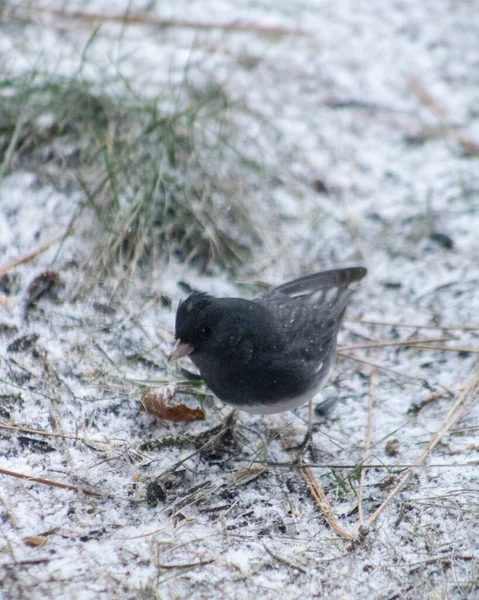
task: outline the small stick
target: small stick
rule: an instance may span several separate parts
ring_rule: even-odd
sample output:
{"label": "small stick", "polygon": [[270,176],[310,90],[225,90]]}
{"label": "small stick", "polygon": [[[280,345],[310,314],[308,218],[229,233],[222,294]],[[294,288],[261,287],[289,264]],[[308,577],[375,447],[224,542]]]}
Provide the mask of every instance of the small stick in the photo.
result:
{"label": "small stick", "polygon": [[[371,454],[371,440],[372,422],[373,404],[375,395],[377,375],[378,375],[378,368],[374,367],[371,374],[370,383],[368,409],[368,417],[367,422],[365,446],[362,465],[367,465]],[[366,469],[361,469],[358,496],[358,511],[360,528],[364,527],[364,521],[362,505],[362,495],[366,473]]]}
{"label": "small stick", "polygon": [[7,566],[16,567],[27,565],[35,565],[47,563],[51,561],[51,558],[37,558],[39,559],[35,559],[19,560],[21,561],[16,560],[10,563],[3,563],[2,567],[3,566]]}
{"label": "small stick", "polygon": [[[390,470],[392,472],[396,470],[403,470],[411,468],[420,468],[422,465],[406,464],[370,464],[366,465],[360,464],[311,463],[281,462],[259,460],[253,460],[249,457],[244,459],[236,459],[236,462],[245,463],[257,463],[267,467],[290,468],[298,469],[307,467],[311,468],[334,469],[345,469],[353,471],[360,469]],[[464,463],[447,464],[437,463],[432,463],[428,466],[436,468],[467,468],[479,465],[479,461],[471,461]]]}
{"label": "small stick", "polygon": [[[324,491],[317,480],[309,466],[299,467],[299,472],[307,484],[312,496],[319,508],[325,520],[332,530],[336,532],[341,537],[347,540],[355,540],[354,536],[347,531],[340,525],[337,517]],[[276,428],[283,450],[292,445],[284,433],[281,429]]]}
{"label": "small stick", "polygon": [[422,81],[420,81],[418,77],[411,75],[408,79],[408,87],[413,92],[423,105],[429,108],[433,114],[441,120],[445,120],[448,116],[447,112],[443,106],[441,106],[437,100],[426,88]]}
{"label": "small stick", "polygon": [[441,425],[414,463],[409,467],[399,482],[389,494],[383,502],[373,514],[368,521],[368,526],[371,526],[377,519],[380,514],[394,497],[405,485],[411,476],[414,468],[420,466],[449,429],[459,418],[479,390],[479,369],[463,390],[448,412]]}
{"label": "small stick", "polygon": [[200,447],[192,453],[170,466],[159,474],[156,479],[158,479],[164,476],[168,473],[173,472],[186,462],[201,453],[214,444],[223,437],[234,424],[237,412],[234,408],[219,426],[214,428],[217,432]]}
{"label": "small stick", "polygon": [[199,21],[188,19],[160,18],[145,14],[139,13],[130,13],[118,14],[82,11],[77,10],[69,12],[61,9],[57,9],[40,7],[30,7],[37,12],[45,12],[62,18],[75,19],[91,22],[112,22],[156,26],[164,28],[168,27],[175,28],[189,28],[206,30],[213,29],[221,29],[229,31],[234,31],[247,32],[251,31],[267,35],[310,35],[310,32],[299,28],[294,28],[282,26],[275,26],[261,25],[249,22],[233,21],[227,22]]}
{"label": "small stick", "polygon": [[215,562],[212,558],[211,560],[201,561],[196,562],[192,563],[176,564],[169,565],[165,564],[158,564],[156,565],[158,569],[166,569],[164,570],[173,569],[187,569],[189,570],[196,567],[206,566]]}
{"label": "small stick", "polygon": [[[16,520],[14,514],[11,512],[9,507],[4,499],[0,495],[0,502],[4,507],[6,516],[9,518],[13,527],[16,528],[17,526]],[[10,548],[12,555],[13,557],[13,550]]]}
{"label": "small stick", "polygon": [[432,389],[432,387],[427,381],[427,380],[412,376],[406,374],[391,368],[380,365],[368,360],[364,358],[359,358],[343,352],[337,352],[340,357],[356,361],[360,363],[375,367],[382,371],[407,379],[422,387]]}
{"label": "small stick", "polygon": [[103,494],[68,484],[64,484],[57,482],[20,473],[0,468],[0,474],[38,483],[50,486],[55,487],[61,488],[83,493],[90,496],[103,497]]}
{"label": "small stick", "polygon": [[471,555],[458,555],[450,554],[452,555],[430,557],[430,558],[412,563],[401,564],[395,563],[385,565],[383,566],[398,568],[408,568],[415,567],[425,565],[433,564],[437,562],[452,562],[456,560],[470,561],[475,560],[475,556]]}
{"label": "small stick", "polygon": [[[426,88],[424,84],[416,76],[410,76],[408,80],[409,89],[416,95],[423,105],[427,106],[438,119],[443,122],[450,117],[449,116],[448,112]],[[465,154],[469,156],[479,156],[479,146],[478,142],[462,132],[461,130],[457,131],[453,127],[450,131],[451,134],[461,146]]]}
{"label": "small stick", "polygon": [[424,344],[421,344],[413,347],[426,350],[435,350],[455,352],[459,352],[474,353],[479,354],[479,348],[471,346],[436,346]]}
{"label": "small stick", "polygon": [[305,569],[298,565],[274,553],[263,543],[263,546],[265,550],[272,558],[285,565],[292,568],[297,570],[303,573],[308,573]]}
{"label": "small stick", "polygon": [[22,427],[14,426],[6,424],[0,424],[0,428],[14,431],[18,431],[40,435],[52,437],[57,437],[73,439],[78,440],[82,440],[77,435],[67,434],[66,433],[50,432]]}
{"label": "small stick", "polygon": [[324,491],[319,484],[311,469],[308,467],[303,467],[298,470],[307,484],[311,494],[316,502],[322,513],[323,517],[328,524],[337,534],[343,538],[351,541],[355,539],[354,536],[344,529],[339,523],[336,515]]}
{"label": "small stick", "polygon": [[[338,351],[351,350],[358,349],[393,346],[413,346],[418,347],[417,344],[426,344],[429,342],[440,342],[454,340],[459,338],[453,336],[446,336],[448,337],[434,338],[424,338],[405,340],[396,340],[372,342],[367,342],[343,346],[338,346]],[[432,348],[436,348],[433,345]]]}
{"label": "small stick", "polygon": [[33,260],[38,256],[43,253],[47,250],[54,244],[64,239],[73,233],[73,228],[66,232],[68,233],[63,233],[47,242],[35,250],[15,259],[4,265],[0,269],[0,277],[4,275],[11,270],[16,267],[29,262]]}
{"label": "small stick", "polygon": [[376,325],[389,327],[402,328],[425,329],[455,330],[474,331],[479,329],[479,325],[466,326],[460,325],[456,326],[452,325],[438,325],[416,324],[411,324],[382,321],[367,320],[361,319],[345,319],[345,322],[366,324],[369,325]]}
{"label": "small stick", "polygon": [[7,429],[7,430],[23,432],[50,437],[55,437],[67,439],[70,439],[88,444],[91,443],[110,444],[111,440],[107,441],[98,439],[81,437],[76,434],[70,434],[61,432],[51,432],[23,427],[16,426],[5,424],[0,424],[0,429]]}

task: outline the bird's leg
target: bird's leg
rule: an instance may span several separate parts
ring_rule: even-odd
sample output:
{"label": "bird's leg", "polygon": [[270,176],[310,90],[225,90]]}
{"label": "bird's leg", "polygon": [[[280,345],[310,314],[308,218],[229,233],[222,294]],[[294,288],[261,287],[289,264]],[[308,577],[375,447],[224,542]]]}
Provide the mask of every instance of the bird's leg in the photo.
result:
{"label": "bird's leg", "polygon": [[208,450],[219,445],[229,445],[234,439],[234,430],[236,422],[236,418],[238,413],[236,409],[232,409],[220,424],[198,435],[196,439],[199,444],[201,444],[202,451]]}
{"label": "bird's leg", "polygon": [[299,461],[303,455],[305,450],[312,439],[312,419],[313,403],[311,398],[308,405],[308,423],[307,430],[302,442],[298,445],[285,448],[286,451],[297,451],[298,453],[295,459],[297,461]]}
{"label": "bird's leg", "polygon": [[228,436],[233,440],[234,434],[234,429],[236,424],[236,420],[238,415],[238,411],[236,409],[232,409],[224,419],[219,427],[219,431],[222,439]]}

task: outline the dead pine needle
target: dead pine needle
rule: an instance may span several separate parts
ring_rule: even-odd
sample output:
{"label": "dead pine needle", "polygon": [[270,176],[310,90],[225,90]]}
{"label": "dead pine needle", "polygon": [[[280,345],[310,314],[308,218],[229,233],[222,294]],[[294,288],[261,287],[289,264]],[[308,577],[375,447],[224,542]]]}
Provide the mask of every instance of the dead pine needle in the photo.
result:
{"label": "dead pine needle", "polygon": [[21,265],[32,261],[38,256],[48,250],[54,244],[63,240],[74,232],[71,228],[66,234],[64,233],[52,239],[45,243],[35,250],[29,252],[24,255],[12,260],[8,263],[0,267],[0,277],[4,275],[13,269]]}
{"label": "dead pine needle", "polygon": [[425,83],[416,76],[410,75],[407,82],[410,90],[420,101],[423,105],[430,109],[433,114],[441,120],[445,120],[448,117],[447,112],[444,107],[443,107],[426,87]]}
{"label": "dead pine needle", "polygon": [[419,386],[432,390],[431,386],[426,379],[418,378],[385,366],[370,361],[365,358],[361,358],[347,354],[338,350],[338,355],[344,358],[351,360],[374,367],[383,372],[406,379]]}
{"label": "dead pine needle", "polygon": [[309,467],[303,467],[298,470],[305,481],[325,520],[333,531],[346,540],[352,541],[356,538],[340,525],[337,517],[325,493],[312,471]]}
{"label": "dead pine needle", "polygon": [[226,31],[247,32],[253,32],[264,35],[278,36],[291,35],[309,35],[308,31],[294,27],[261,25],[257,23],[242,21],[221,22],[186,19],[160,18],[144,13],[125,13],[121,14],[83,11],[79,10],[73,11],[42,7],[36,7],[32,10],[51,14],[63,19],[76,20],[92,23],[114,22],[125,24],[154,26],[164,28],[191,28],[200,30],[221,29]]}
{"label": "dead pine needle", "polygon": [[456,421],[460,418],[464,411],[479,391],[479,368],[474,375],[464,388],[448,412],[440,426],[427,445],[415,461],[406,471],[402,478],[389,494],[381,505],[377,509],[369,519],[367,525],[369,527],[375,522],[381,513],[396,495],[405,485],[411,476],[415,468],[421,466],[430,453]]}
{"label": "dead pine needle", "polygon": [[[424,344],[448,341],[459,339],[454,336],[446,336],[448,337],[432,338],[424,338],[404,340],[393,340],[373,342],[368,342],[348,345],[346,346],[338,346],[338,351],[348,351],[357,349],[374,348],[393,346],[420,347],[420,348],[424,347]],[[427,348],[436,349],[436,346],[426,346]]]}
{"label": "dead pine needle", "polygon": [[278,555],[274,553],[263,543],[263,546],[266,552],[275,560],[285,565],[301,572],[302,573],[308,573],[305,569],[298,565],[290,561],[284,557]]}
{"label": "dead pine needle", "polygon": [[450,330],[465,331],[475,331],[479,329],[479,325],[472,325],[468,326],[462,325],[444,325],[440,324],[436,325],[429,324],[407,323],[401,323],[385,321],[381,321],[362,319],[355,319],[351,318],[349,319],[345,319],[345,322],[354,323],[359,323],[367,325],[379,326],[396,328],[419,329],[423,329],[442,330],[446,331]]}
{"label": "dead pine needle", "polygon": [[98,492],[82,488],[72,485],[36,477],[0,468],[0,475],[8,476],[28,481],[59,488],[71,490],[72,491],[84,493],[86,495],[98,497],[103,497],[104,495]]}
{"label": "dead pine needle", "polygon": [[52,432],[35,429],[24,427],[15,426],[3,423],[0,423],[0,429],[1,429],[19,432],[24,432],[37,435],[49,437],[55,437],[65,439],[69,439],[87,444],[91,443],[96,444],[110,444],[112,440],[108,441],[99,439],[82,437],[77,434],[71,434],[60,432]]}
{"label": "dead pine needle", "polygon": [[[378,373],[378,368],[374,367],[371,373],[369,393],[368,412],[365,446],[364,454],[362,464],[367,465],[370,457],[371,449],[371,437],[372,425],[373,407],[376,388],[376,384]],[[364,519],[362,503],[362,495],[365,481],[366,469],[361,469],[358,496],[358,510],[360,530],[364,528]],[[376,360],[379,359],[380,350],[376,354]]]}
{"label": "dead pine needle", "polygon": [[[332,506],[310,467],[300,467],[299,472],[306,483],[312,496],[319,508],[324,519],[332,530],[341,537],[349,541],[355,540],[355,536],[350,533],[341,526]],[[284,450],[291,446],[291,441],[282,428],[275,428]],[[273,423],[272,418],[269,422]]]}
{"label": "dead pine needle", "polygon": [[414,345],[414,348],[425,350],[432,350],[449,352],[470,353],[475,354],[479,354],[479,348],[472,346],[438,346],[423,344]]}
{"label": "dead pine needle", "polygon": [[450,119],[449,112],[439,102],[435,97],[427,88],[424,82],[412,74],[408,79],[408,86],[411,92],[414,93],[421,103],[429,109],[436,117],[442,126],[444,133],[448,133],[453,136],[462,148],[464,155],[476,157],[479,156],[479,143],[464,132],[455,128],[447,127],[447,123]]}

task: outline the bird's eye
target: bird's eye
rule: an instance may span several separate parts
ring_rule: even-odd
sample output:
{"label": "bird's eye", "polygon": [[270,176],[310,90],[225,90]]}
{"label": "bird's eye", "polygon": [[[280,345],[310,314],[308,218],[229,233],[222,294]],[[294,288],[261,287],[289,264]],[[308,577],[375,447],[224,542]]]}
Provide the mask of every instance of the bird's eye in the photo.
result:
{"label": "bird's eye", "polygon": [[212,329],[210,327],[206,326],[200,330],[200,337],[206,340],[210,338],[212,333]]}

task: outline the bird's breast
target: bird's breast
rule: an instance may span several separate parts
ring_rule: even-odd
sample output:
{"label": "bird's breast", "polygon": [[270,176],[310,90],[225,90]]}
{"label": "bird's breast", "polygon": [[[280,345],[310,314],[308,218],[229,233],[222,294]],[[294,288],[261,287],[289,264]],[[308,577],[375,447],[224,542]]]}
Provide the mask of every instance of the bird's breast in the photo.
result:
{"label": "bird's breast", "polygon": [[330,371],[332,360],[311,361],[296,357],[291,362],[284,358],[276,358],[255,357],[247,364],[235,363],[210,358],[199,355],[190,355],[192,360],[199,370],[206,384],[217,397],[224,402],[244,411],[259,414],[270,414],[283,412],[304,404],[316,394],[322,386]]}

